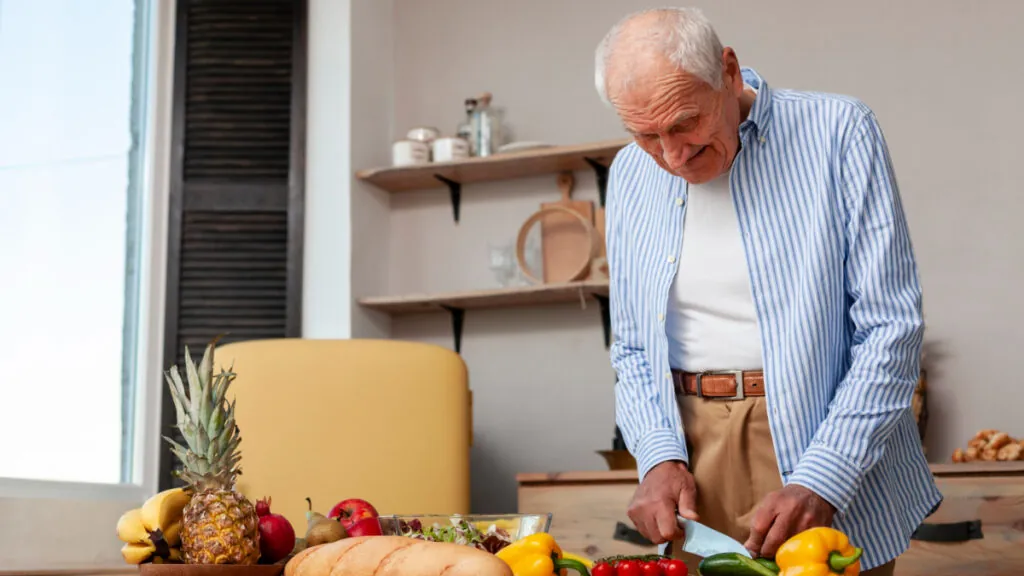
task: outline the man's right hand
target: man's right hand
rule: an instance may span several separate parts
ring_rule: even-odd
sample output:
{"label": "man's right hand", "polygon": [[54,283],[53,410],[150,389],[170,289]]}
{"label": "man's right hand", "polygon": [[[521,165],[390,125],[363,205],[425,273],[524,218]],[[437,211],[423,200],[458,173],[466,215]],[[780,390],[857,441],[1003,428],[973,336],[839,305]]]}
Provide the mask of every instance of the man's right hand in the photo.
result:
{"label": "man's right hand", "polygon": [[684,463],[679,461],[667,461],[657,465],[649,471],[638,487],[628,509],[628,516],[642,535],[655,544],[681,539],[685,534],[676,517],[677,509],[680,516],[692,520],[699,520],[696,511],[696,488],[694,479]]}

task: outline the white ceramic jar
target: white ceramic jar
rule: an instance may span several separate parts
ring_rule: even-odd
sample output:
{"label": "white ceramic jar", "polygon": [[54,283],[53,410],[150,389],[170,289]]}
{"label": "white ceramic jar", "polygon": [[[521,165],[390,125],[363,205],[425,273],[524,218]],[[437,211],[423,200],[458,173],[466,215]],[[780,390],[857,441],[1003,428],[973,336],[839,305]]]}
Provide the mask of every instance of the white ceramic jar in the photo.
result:
{"label": "white ceramic jar", "polygon": [[470,155],[469,143],[464,139],[456,137],[445,137],[435,139],[432,144],[433,162],[448,162],[468,158]]}
{"label": "white ceramic jar", "polygon": [[399,140],[394,143],[392,147],[392,163],[395,167],[429,163],[430,159],[430,147],[424,142],[413,140]]}

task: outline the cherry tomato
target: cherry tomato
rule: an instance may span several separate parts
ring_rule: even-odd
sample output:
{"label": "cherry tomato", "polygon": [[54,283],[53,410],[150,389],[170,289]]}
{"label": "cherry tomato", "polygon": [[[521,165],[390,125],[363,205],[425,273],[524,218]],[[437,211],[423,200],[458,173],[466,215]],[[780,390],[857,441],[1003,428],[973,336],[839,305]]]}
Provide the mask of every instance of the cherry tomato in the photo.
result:
{"label": "cherry tomato", "polygon": [[605,562],[601,562],[594,565],[591,569],[591,576],[615,576],[615,568],[610,564]]}
{"label": "cherry tomato", "polygon": [[663,557],[664,558],[659,558],[657,561],[658,564],[662,569],[663,572],[665,570],[672,560],[671,558]]}
{"label": "cherry tomato", "polygon": [[663,576],[664,573],[662,565],[657,561],[647,561],[642,563],[641,568],[642,576]]}
{"label": "cherry tomato", "polygon": [[616,576],[642,576],[640,565],[636,560],[625,560],[620,562],[619,562],[616,568]]}
{"label": "cherry tomato", "polygon": [[671,559],[667,564],[664,571],[665,576],[687,576],[688,571],[688,567],[682,560],[676,559]]}

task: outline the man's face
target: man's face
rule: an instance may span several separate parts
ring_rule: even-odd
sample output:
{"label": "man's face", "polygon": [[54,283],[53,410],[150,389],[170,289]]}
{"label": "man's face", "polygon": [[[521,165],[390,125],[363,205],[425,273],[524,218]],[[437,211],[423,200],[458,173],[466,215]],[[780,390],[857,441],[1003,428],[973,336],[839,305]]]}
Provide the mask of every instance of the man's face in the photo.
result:
{"label": "man's face", "polygon": [[723,54],[724,85],[717,90],[693,75],[678,70],[665,59],[655,58],[626,64],[634,67],[632,84],[618,93],[610,93],[609,97],[626,128],[634,137],[636,141],[662,168],[695,184],[707,182],[726,172],[730,167],[738,149],[738,128],[741,121],[740,102],[744,84],[735,56],[728,47]]}

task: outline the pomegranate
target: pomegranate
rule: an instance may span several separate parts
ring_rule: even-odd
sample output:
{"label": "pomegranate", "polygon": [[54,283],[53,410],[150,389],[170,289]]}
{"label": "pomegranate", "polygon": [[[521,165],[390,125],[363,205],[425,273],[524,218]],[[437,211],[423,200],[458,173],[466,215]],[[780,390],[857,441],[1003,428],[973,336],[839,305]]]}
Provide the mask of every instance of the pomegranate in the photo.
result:
{"label": "pomegranate", "polygon": [[296,537],[292,526],[283,515],[270,513],[271,498],[257,500],[256,509],[259,520],[261,563],[273,564],[289,555],[294,550]]}

